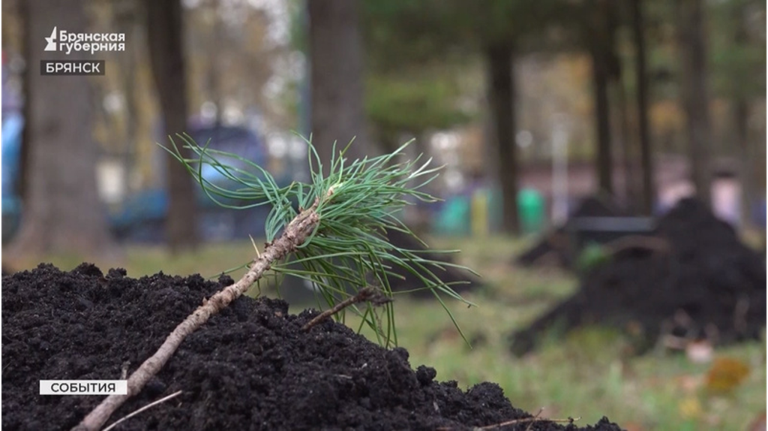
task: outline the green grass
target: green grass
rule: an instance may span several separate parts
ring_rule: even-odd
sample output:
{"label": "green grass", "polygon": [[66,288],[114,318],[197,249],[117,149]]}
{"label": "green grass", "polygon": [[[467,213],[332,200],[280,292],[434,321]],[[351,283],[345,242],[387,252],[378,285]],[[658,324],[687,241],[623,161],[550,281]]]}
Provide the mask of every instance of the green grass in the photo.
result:
{"label": "green grass", "polygon": [[[205,277],[215,276],[223,271],[248,262],[255,254],[253,247],[249,239],[240,242],[230,243],[212,243],[203,245],[195,252],[181,253],[175,256],[170,254],[164,246],[132,245],[124,248],[124,258],[119,262],[99,261],[93,262],[103,270],[116,265],[125,268],[130,276],[136,278],[145,275],[150,275],[162,271],[166,274],[181,275],[201,274]],[[53,264],[63,270],[71,270],[82,262],[81,257],[72,255],[51,255],[42,261]],[[30,269],[37,266],[37,262],[14,262],[14,270]],[[232,274],[233,277],[244,274],[244,269]],[[257,245],[263,248],[264,240],[257,241]]]}
{"label": "green grass", "polygon": [[[483,275],[491,288],[466,296],[479,307],[468,308],[455,300],[447,302],[474,348],[468,348],[440,305],[433,301],[414,301],[398,296],[395,307],[399,344],[409,350],[411,366],[425,364],[436,368],[440,381],[455,380],[464,388],[483,381],[498,382],[514,406],[536,413],[543,406],[542,417],[581,417],[580,425],[592,424],[605,415],[622,426],[638,430],[742,430],[766,408],[766,340],[717,350],[714,356],[736,358],[750,365],[751,372],[746,381],[729,394],[718,396],[708,394],[701,383],[710,365],[693,364],[683,355],[648,355],[641,357],[625,356],[626,339],[610,330],[596,328],[579,331],[561,340],[547,340],[544,348],[529,356],[517,359],[507,352],[508,333],[523,326],[576,288],[576,280],[570,275],[554,270],[536,270],[512,269],[508,261],[528,243],[493,237],[481,240],[433,239],[427,241],[435,247],[464,250],[456,259]],[[128,247],[123,265],[133,277],[158,272],[182,275],[197,273],[210,276],[248,261],[254,253],[250,240],[236,243],[206,245],[196,252],[171,258],[161,247]],[[54,256],[48,260],[64,269],[70,269],[79,263],[74,257]],[[355,318],[350,317],[346,322],[357,329]]]}

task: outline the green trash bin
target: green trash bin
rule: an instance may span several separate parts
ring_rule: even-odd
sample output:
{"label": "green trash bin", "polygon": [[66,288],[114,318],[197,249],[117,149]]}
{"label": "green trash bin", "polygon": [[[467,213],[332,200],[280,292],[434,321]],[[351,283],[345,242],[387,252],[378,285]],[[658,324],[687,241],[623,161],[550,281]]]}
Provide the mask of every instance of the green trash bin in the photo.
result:
{"label": "green trash bin", "polygon": [[543,231],[545,216],[545,206],[543,196],[537,191],[533,189],[523,189],[518,194],[517,201],[521,230],[524,234],[537,234]]}
{"label": "green trash bin", "polygon": [[447,199],[443,208],[436,218],[434,225],[435,234],[451,236],[461,236],[469,234],[470,202],[468,198],[463,196],[458,196]]}

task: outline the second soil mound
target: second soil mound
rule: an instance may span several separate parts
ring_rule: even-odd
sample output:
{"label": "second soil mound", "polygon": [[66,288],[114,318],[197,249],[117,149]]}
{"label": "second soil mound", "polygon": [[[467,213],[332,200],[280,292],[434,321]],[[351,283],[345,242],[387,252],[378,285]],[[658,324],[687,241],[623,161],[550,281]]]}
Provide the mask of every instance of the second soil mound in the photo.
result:
{"label": "second soil mound", "polygon": [[640,352],[654,344],[662,333],[699,339],[706,338],[715,343],[728,343],[760,337],[766,321],[766,268],[763,258],[740,242],[733,227],[716,218],[700,201],[685,199],[658,221],[656,236],[668,246],[665,251],[631,248],[619,252],[608,262],[593,270],[584,277],[576,294],[558,305],[523,330],[511,335],[511,348],[514,353],[523,354],[534,348],[545,332],[555,327],[566,331],[583,325],[600,324],[625,328],[638,337]]}

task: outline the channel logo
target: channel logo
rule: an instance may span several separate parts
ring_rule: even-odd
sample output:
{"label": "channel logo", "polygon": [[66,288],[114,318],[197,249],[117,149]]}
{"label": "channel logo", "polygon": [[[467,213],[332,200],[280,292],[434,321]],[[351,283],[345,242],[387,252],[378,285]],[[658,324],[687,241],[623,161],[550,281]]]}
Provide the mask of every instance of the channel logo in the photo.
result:
{"label": "channel logo", "polygon": [[56,41],[57,39],[57,27],[54,27],[50,37],[46,37],[45,39],[47,43],[45,48],[44,51],[57,51],[57,45]]}

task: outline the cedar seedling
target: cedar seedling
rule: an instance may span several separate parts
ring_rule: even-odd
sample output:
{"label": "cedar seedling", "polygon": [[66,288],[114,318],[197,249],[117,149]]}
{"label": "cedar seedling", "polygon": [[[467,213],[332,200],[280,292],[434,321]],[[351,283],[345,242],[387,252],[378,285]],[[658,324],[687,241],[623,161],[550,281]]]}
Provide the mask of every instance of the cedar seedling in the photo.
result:
{"label": "cedar seedling", "polygon": [[[388,281],[389,277],[402,277],[391,270],[396,265],[420,280],[424,289],[431,290],[442,304],[451,319],[456,323],[443,301],[441,294],[469,304],[432,272],[455,264],[423,258],[424,250],[408,250],[391,245],[384,236],[388,230],[397,230],[416,237],[396,216],[413,199],[432,203],[438,199],[419,190],[436,178],[439,167],[430,167],[431,158],[420,164],[420,156],[412,161],[402,161],[403,151],[412,141],[408,142],[390,154],[350,162],[343,156],[348,146],[337,153],[335,144],[327,175],[323,174],[323,163],[311,143],[307,141],[311,183],[306,184],[295,182],[280,188],[270,173],[251,161],[234,154],[199,146],[187,135],[179,135],[194,158],[183,158],[174,144],[171,154],[184,164],[209,197],[219,205],[233,209],[245,209],[263,205],[271,206],[265,228],[267,244],[272,244],[293,220],[311,207],[320,220],[303,244],[299,244],[277,262],[271,262],[271,270],[280,275],[291,275],[310,281],[330,308],[374,282],[388,297],[394,295]],[[385,313],[382,319],[377,318],[371,302],[366,302],[365,310],[351,307],[375,333],[383,345],[397,344],[392,302],[384,304]],[[209,181],[203,177],[203,168],[207,164],[232,183],[229,188]],[[237,160],[238,168],[221,160]],[[435,251],[431,253],[453,253],[457,251]]]}
{"label": "cedar seedling", "polygon": [[[399,277],[392,268],[399,267],[420,280],[434,294],[458,329],[456,322],[440,295],[446,295],[471,305],[435,275],[433,270],[455,265],[425,258],[422,251],[396,247],[386,240],[386,231],[396,230],[416,237],[396,216],[411,199],[433,202],[436,198],[419,190],[435,178],[439,169],[430,167],[430,159],[419,165],[419,159],[402,162],[403,151],[410,142],[389,154],[347,162],[344,156],[347,147],[337,153],[335,144],[327,175],[323,174],[322,161],[308,140],[311,183],[305,184],[295,182],[281,188],[269,172],[252,162],[236,155],[199,146],[187,135],[178,135],[192,154],[191,158],[184,157],[174,142],[166,150],[187,168],[209,197],[222,206],[235,209],[250,208],[261,205],[271,205],[265,228],[267,243],[262,251],[255,249],[256,257],[244,266],[249,269],[241,279],[207,299],[170,334],[155,354],[146,360],[128,379],[128,394],[110,395],[89,414],[75,430],[98,430],[114,411],[135,394],[164,366],[185,338],[271,272],[283,275],[290,274],[310,281],[318,290],[333,313],[344,313],[345,306],[362,316],[362,321],[373,329],[380,343],[386,346],[397,343],[392,297],[393,293],[387,277]],[[203,175],[203,168],[207,165],[232,182],[233,188],[208,181]],[[384,316],[378,316],[373,306],[385,307]],[[235,160],[239,163],[225,164],[225,159]],[[310,322],[304,329],[309,331],[314,324]]]}

